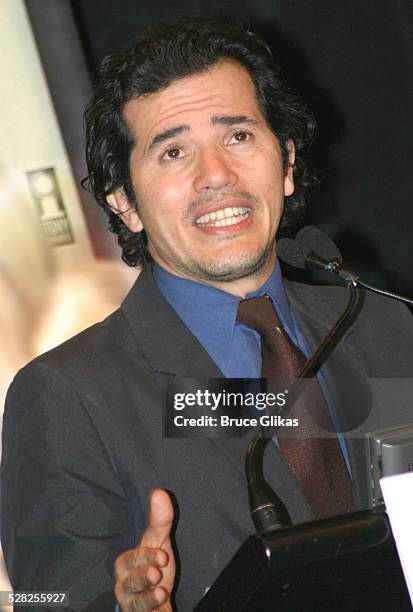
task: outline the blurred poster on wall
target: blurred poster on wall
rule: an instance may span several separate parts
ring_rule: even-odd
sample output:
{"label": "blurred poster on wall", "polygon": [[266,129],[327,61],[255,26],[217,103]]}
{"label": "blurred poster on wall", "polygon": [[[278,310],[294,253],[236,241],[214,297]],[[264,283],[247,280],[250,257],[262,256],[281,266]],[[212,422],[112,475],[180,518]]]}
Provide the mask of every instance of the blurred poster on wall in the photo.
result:
{"label": "blurred poster on wall", "polygon": [[[120,257],[97,260],[94,255],[72,171],[23,0],[0,3],[0,78],[3,85],[0,119],[0,332],[1,340],[0,363],[0,403],[3,408],[7,389],[16,371],[35,356],[53,347],[90,325],[102,319],[116,308],[136,277],[136,272],[121,264]],[[5,573],[0,586],[0,590],[9,589]]]}

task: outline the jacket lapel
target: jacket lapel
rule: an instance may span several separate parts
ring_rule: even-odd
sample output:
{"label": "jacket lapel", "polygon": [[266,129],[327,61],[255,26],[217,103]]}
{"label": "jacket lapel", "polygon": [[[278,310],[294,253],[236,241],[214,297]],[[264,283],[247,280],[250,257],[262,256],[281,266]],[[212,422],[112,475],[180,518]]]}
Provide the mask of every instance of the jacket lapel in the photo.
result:
{"label": "jacket lapel", "polygon": [[146,264],[134,285],[122,304],[122,310],[132,331],[152,368],[156,371],[184,377],[213,378],[222,378],[224,375],[205,350],[184,324],[157,288],[152,275],[152,266]]}

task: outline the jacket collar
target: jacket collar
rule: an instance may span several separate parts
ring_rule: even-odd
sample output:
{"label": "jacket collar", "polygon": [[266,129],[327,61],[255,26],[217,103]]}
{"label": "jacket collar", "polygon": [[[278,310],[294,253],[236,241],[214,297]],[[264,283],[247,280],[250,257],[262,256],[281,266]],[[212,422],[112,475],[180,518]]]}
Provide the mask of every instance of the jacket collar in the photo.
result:
{"label": "jacket collar", "polygon": [[154,370],[186,377],[222,378],[223,374],[197,340],[188,329],[159,291],[153,279],[151,265],[146,265],[143,269],[134,285],[122,304],[121,309],[130,327],[148,362]]}

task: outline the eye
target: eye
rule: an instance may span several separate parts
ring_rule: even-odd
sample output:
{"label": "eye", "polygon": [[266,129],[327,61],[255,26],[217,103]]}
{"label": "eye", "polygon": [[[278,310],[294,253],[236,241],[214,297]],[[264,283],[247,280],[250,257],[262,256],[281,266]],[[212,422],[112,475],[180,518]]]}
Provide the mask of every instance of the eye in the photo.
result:
{"label": "eye", "polygon": [[181,148],[177,146],[169,146],[161,155],[161,160],[169,161],[173,161],[179,159],[183,156],[183,152]]}
{"label": "eye", "polygon": [[245,130],[237,130],[237,131],[233,133],[232,138],[231,136],[230,144],[234,143],[243,143],[249,141],[252,137],[252,133]]}

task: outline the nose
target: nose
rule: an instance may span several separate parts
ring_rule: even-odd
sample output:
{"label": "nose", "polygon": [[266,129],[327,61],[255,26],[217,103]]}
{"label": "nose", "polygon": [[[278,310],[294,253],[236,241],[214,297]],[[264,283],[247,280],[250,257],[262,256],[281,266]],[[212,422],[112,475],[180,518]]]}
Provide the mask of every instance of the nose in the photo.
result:
{"label": "nose", "polygon": [[213,190],[217,190],[229,185],[232,186],[237,183],[238,177],[236,172],[232,165],[231,160],[226,152],[215,149],[201,152],[196,168],[196,172],[194,180],[194,189],[199,193],[209,189]]}

